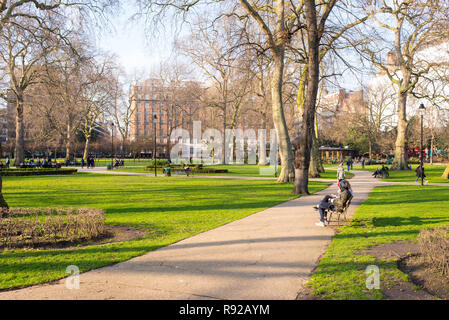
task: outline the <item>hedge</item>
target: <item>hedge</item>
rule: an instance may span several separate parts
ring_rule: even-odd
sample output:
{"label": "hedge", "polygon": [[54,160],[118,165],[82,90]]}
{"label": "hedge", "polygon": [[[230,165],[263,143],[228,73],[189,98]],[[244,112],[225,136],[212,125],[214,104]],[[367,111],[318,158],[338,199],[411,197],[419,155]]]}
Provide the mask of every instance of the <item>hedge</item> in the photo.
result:
{"label": "hedge", "polygon": [[79,171],[76,169],[69,169],[63,168],[65,169],[59,168],[61,169],[0,169],[0,175],[3,176],[25,176],[46,175],[70,175],[75,174]]}

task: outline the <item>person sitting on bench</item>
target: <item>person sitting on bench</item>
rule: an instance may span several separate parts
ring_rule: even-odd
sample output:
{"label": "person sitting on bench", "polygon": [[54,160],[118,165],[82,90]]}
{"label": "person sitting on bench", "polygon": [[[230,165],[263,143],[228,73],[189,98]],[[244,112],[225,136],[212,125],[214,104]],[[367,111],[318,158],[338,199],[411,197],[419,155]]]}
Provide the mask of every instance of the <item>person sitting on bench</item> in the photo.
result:
{"label": "person sitting on bench", "polygon": [[189,176],[191,172],[191,170],[189,164],[185,164],[184,166],[184,170],[187,176]]}
{"label": "person sitting on bench", "polygon": [[321,227],[325,227],[324,221],[327,214],[326,210],[330,210],[339,212],[343,212],[345,209],[346,203],[352,198],[352,194],[349,190],[350,186],[346,180],[341,180],[339,184],[339,196],[333,195],[326,195],[320,203],[316,208],[320,211],[320,222],[315,224]]}
{"label": "person sitting on bench", "polygon": [[378,167],[376,170],[372,175],[374,178],[378,178],[382,174],[380,169]]}

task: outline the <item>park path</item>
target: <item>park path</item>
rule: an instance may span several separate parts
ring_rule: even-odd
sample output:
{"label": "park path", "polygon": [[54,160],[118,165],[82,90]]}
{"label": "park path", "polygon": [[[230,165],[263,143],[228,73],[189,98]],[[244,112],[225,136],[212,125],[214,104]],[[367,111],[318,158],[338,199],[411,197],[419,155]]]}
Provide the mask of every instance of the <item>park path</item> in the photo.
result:
{"label": "park path", "polygon": [[[142,299],[146,300],[161,299],[234,299],[239,300],[270,299],[293,300],[308,280],[321,255],[325,252],[334,235],[334,229],[314,226],[319,219],[318,214],[313,208],[325,194],[336,193],[337,188],[335,183],[329,188],[311,196],[306,196],[287,202],[217,228],[124,262],[85,273],[80,275],[80,290],[70,290],[66,288],[65,279],[53,283],[0,293],[0,299]],[[369,172],[357,172],[351,181],[355,194],[349,213],[351,217],[356,208],[368,198],[370,191],[382,183],[372,178]]]}

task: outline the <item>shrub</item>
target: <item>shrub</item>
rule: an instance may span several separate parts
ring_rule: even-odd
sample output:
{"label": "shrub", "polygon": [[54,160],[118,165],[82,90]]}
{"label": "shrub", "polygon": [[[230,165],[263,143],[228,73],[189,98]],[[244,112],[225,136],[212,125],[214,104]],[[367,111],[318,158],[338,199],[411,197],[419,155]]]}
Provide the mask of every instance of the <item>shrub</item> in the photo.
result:
{"label": "shrub", "polygon": [[441,227],[433,230],[424,229],[420,231],[418,238],[418,242],[424,262],[428,263],[430,267],[431,267],[439,271],[444,275],[449,275],[449,227]]}
{"label": "shrub", "polygon": [[45,175],[68,175],[75,174],[77,173],[77,169],[0,169],[0,175],[3,176],[24,176]]}
{"label": "shrub", "polygon": [[105,216],[103,210],[93,209],[0,209],[0,245],[6,247],[17,247],[43,245],[44,244],[66,242],[74,242],[82,240],[87,240],[96,238],[104,234]]}

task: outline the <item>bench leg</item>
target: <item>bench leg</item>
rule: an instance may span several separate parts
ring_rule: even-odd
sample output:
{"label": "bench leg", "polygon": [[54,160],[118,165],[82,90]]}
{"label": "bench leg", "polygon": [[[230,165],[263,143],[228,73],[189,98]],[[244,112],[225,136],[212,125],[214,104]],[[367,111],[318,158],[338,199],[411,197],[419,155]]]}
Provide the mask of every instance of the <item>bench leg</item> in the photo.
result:
{"label": "bench leg", "polygon": [[329,226],[332,218],[332,216],[333,212],[331,211],[332,212],[328,212],[328,215],[327,220]]}

